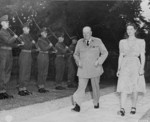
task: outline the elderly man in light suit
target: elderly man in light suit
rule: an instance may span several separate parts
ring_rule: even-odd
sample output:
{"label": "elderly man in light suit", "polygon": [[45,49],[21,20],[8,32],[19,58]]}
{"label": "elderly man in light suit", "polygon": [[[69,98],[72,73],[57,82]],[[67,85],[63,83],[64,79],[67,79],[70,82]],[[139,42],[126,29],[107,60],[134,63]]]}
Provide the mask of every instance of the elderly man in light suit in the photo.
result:
{"label": "elderly man in light suit", "polygon": [[93,101],[94,107],[95,109],[99,108],[100,89],[99,83],[100,81],[100,76],[101,76],[103,72],[103,68],[102,65],[108,55],[108,52],[101,40],[102,39],[97,38],[92,36],[92,31],[90,27],[88,26],[87,26],[83,28],[83,38],[78,41],[74,54],[74,56],[78,69],[77,76],[79,77],[79,81],[78,88],[74,94],[73,95],[73,101],[75,106],[72,110],[72,111],[79,112],[80,110],[80,106],[82,102],[83,98],[85,94],[85,90],[87,86],[89,79],[91,79],[91,81],[93,92]]}

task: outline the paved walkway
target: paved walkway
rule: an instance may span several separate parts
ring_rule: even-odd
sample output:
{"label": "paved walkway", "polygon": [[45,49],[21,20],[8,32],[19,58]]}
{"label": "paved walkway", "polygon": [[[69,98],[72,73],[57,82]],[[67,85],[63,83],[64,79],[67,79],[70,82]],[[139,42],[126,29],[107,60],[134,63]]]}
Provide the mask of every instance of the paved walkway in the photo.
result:
{"label": "paved walkway", "polygon": [[[71,104],[70,97],[68,97],[56,100],[38,104],[33,105],[19,108],[7,111],[1,111],[0,114],[0,122],[84,122],[135,122],[147,122],[149,121],[144,121],[140,120],[140,119],[150,107],[150,86],[147,87],[147,92],[145,96],[140,95],[138,102],[137,109],[137,114],[133,115],[129,115],[131,104],[131,99],[128,99],[126,109],[126,116],[124,117],[117,115],[117,111],[119,110],[119,97],[118,95],[115,91],[114,93],[115,87],[110,87],[105,89],[101,91],[101,94],[105,93],[106,95],[101,96],[100,103],[100,109],[95,109],[93,108],[93,104],[89,93],[86,94],[86,98],[85,102],[81,105],[82,108],[80,113],[71,112],[70,110],[73,106]],[[12,121],[7,120],[12,119]]]}

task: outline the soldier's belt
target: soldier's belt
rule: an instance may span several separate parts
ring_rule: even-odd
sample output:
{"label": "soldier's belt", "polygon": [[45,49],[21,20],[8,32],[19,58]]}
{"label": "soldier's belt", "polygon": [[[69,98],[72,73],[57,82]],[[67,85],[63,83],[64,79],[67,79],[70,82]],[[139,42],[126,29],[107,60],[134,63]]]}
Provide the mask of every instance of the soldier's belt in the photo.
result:
{"label": "soldier's belt", "polygon": [[65,55],[57,55],[57,57],[65,57]]}
{"label": "soldier's belt", "polygon": [[48,54],[48,51],[40,51],[38,52]]}
{"label": "soldier's belt", "polygon": [[2,49],[8,50],[12,50],[12,48],[11,47],[7,47],[4,46],[0,47]]}
{"label": "soldier's belt", "polygon": [[20,50],[23,52],[31,53],[31,50]]}

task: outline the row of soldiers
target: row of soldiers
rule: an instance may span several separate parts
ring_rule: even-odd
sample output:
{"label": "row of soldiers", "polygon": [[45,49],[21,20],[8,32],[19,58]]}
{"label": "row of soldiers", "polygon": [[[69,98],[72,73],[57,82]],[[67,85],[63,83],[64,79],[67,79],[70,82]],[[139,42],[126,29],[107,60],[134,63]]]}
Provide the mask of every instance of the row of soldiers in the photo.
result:
{"label": "row of soldiers", "polygon": [[49,61],[49,50],[53,48],[56,53],[55,64],[56,73],[55,82],[55,89],[60,90],[62,90],[66,88],[62,86],[62,82],[65,69],[65,56],[68,52],[70,54],[68,59],[69,63],[68,70],[68,87],[74,87],[75,85],[74,83],[76,71],[76,66],[72,55],[75,49],[76,44],[77,42],[77,38],[75,37],[72,38],[72,43],[69,47],[64,44],[64,36],[61,34],[58,35],[58,41],[54,47],[52,43],[48,40],[47,35],[47,29],[45,28],[41,29],[40,32],[40,36],[38,39],[37,44],[30,35],[30,29],[29,24],[24,24],[22,28],[23,32],[23,34],[18,37],[15,33],[12,37],[9,31],[9,26],[8,15],[7,15],[0,17],[0,23],[2,27],[0,31],[0,99],[4,99],[13,98],[13,96],[7,93],[6,88],[8,82],[9,82],[11,74],[12,68],[12,49],[13,47],[17,47],[21,48],[21,51],[19,55],[19,82],[17,87],[18,89],[18,95],[23,96],[29,95],[33,93],[28,90],[27,89],[27,82],[30,80],[31,68],[32,59],[31,52],[33,48],[37,48],[39,52],[37,59],[38,71],[37,86],[39,94],[40,93],[45,93],[50,92],[45,88],[45,84],[48,73]]}

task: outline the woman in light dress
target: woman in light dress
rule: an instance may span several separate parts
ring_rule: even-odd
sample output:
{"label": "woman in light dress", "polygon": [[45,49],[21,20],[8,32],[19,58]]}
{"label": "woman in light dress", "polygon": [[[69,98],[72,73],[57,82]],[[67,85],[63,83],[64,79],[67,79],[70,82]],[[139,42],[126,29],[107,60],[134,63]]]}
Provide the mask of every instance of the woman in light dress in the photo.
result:
{"label": "woman in light dress", "polygon": [[120,103],[121,101],[120,110],[118,113],[119,114],[122,116],[126,115],[125,114],[125,105],[128,93],[133,95],[131,111],[130,114],[135,114],[136,112],[136,107],[138,96],[138,92],[142,92],[144,93],[146,92],[144,74],[145,56],[145,41],[136,37],[137,28],[136,27],[133,23],[128,23],[126,26],[127,38],[120,41],[119,45],[119,49],[120,53],[118,63],[118,68],[117,75],[118,77],[117,92],[121,93],[120,94]]}

